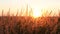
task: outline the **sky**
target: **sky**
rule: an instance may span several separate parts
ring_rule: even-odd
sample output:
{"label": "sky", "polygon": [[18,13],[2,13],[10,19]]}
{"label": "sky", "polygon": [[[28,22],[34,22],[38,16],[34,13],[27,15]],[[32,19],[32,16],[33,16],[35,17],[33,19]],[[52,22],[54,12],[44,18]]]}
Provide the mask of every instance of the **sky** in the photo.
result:
{"label": "sky", "polygon": [[[10,7],[10,13],[12,14],[16,14],[17,13],[17,9],[19,9],[19,13],[21,8],[25,8],[27,4],[34,9],[36,8],[40,10],[43,9],[45,9],[50,10],[50,9],[54,11],[53,14],[55,12],[57,14],[59,13],[55,11],[59,10],[57,9],[59,8],[60,10],[60,0],[0,0],[0,16],[2,13],[2,8],[4,11],[4,15],[6,15]],[[53,9],[54,8],[56,9]]]}

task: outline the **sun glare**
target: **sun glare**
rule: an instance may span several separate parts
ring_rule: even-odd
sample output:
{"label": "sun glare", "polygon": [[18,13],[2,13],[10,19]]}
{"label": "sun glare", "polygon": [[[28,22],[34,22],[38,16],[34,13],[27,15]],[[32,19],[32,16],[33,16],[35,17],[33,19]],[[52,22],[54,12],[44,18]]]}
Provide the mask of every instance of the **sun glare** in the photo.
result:
{"label": "sun glare", "polygon": [[41,12],[38,8],[34,8],[33,12],[33,16],[34,18],[41,17]]}

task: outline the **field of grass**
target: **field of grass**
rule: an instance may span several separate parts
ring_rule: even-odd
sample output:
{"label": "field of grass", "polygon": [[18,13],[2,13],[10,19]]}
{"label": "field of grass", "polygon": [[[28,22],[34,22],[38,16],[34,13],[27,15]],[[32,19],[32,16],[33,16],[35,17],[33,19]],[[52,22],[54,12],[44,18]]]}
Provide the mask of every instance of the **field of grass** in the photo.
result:
{"label": "field of grass", "polygon": [[0,15],[0,34],[60,34],[60,17],[41,17],[37,18],[27,17],[22,17],[24,16],[18,17],[15,16],[11,17],[3,16],[2,18]]}

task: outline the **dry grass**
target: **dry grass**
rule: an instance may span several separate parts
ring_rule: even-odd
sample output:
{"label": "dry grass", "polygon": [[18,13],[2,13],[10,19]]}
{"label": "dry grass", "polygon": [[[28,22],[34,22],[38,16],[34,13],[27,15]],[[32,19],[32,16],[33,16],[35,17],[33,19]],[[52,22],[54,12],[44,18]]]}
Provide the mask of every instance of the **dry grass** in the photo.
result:
{"label": "dry grass", "polygon": [[60,17],[40,17],[35,19],[31,17],[20,17],[14,16],[16,17],[2,17],[4,18],[0,17],[0,34],[60,34]]}

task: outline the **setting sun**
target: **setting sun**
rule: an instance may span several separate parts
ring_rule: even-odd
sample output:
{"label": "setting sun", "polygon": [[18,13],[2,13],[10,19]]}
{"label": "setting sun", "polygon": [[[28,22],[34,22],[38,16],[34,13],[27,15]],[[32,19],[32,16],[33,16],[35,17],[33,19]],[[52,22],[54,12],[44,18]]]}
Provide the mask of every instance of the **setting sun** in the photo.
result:
{"label": "setting sun", "polygon": [[34,18],[41,17],[41,12],[37,7],[35,8],[34,8],[33,12],[33,16]]}

